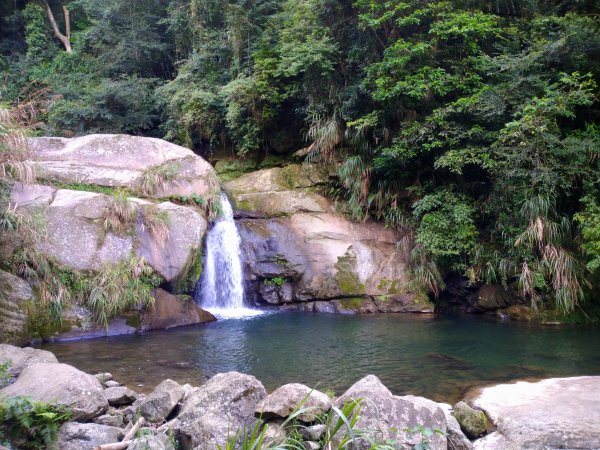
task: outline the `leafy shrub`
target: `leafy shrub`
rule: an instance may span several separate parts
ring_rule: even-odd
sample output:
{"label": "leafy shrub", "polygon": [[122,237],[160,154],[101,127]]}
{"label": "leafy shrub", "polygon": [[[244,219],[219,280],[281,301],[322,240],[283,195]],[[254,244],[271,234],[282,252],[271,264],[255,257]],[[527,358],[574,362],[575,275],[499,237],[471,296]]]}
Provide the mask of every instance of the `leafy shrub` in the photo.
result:
{"label": "leafy shrub", "polygon": [[0,401],[0,421],[3,430],[15,448],[34,449],[47,449],[55,441],[58,429],[61,423],[68,421],[71,417],[71,412],[61,405],[35,401],[28,397],[19,396]]}
{"label": "leafy shrub", "polygon": [[279,288],[280,287],[284,285],[287,280],[283,277],[273,277],[275,278],[266,279],[264,280],[264,284],[268,286],[275,286]]}

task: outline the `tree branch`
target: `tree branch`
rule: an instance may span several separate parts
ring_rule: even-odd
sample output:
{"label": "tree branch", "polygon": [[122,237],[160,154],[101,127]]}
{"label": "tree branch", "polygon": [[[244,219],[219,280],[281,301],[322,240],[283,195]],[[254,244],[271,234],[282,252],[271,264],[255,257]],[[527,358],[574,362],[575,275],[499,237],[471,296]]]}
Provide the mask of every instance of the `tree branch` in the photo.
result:
{"label": "tree branch", "polygon": [[71,53],[72,51],[70,40],[70,21],[69,12],[67,8],[63,5],[63,10],[65,21],[66,31],[66,35],[63,35],[60,31],[48,2],[44,1],[44,5],[46,10],[46,14],[51,24],[54,34],[63,44],[67,53]]}

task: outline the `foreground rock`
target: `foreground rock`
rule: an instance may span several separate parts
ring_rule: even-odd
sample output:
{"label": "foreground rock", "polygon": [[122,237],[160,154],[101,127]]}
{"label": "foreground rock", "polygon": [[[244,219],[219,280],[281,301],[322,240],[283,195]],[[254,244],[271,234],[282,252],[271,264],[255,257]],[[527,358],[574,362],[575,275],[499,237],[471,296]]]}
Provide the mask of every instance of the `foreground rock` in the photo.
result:
{"label": "foreground rock", "polygon": [[44,350],[31,348],[31,347],[22,348],[6,344],[0,344],[0,364],[9,363],[9,371],[14,377],[18,377],[21,372],[28,366],[39,363],[58,363],[57,359],[53,353]]}
{"label": "foreground rock", "polygon": [[[132,191],[162,198],[172,196],[206,195],[217,186],[216,175],[211,165],[188,149],[159,139],[125,135],[106,135],[94,134],[70,139],[53,137],[31,138],[29,142],[39,174],[46,179],[67,183],[78,183],[114,187],[124,187]],[[154,192],[148,192],[143,188],[144,179],[149,176],[162,174],[166,181],[158,185]]]}
{"label": "foreground rock", "polygon": [[160,422],[165,420],[171,413],[185,394],[185,388],[173,380],[167,379],[162,382],[155,388],[153,392],[140,402],[138,409],[139,413],[150,422]]}
{"label": "foreground rock", "polygon": [[475,442],[475,449],[490,450],[548,449],[568,448],[573,449],[600,449],[600,377],[550,378],[539,382],[519,382],[512,384],[503,384],[478,390],[469,402],[473,407],[483,410],[497,428],[496,431]]}
{"label": "foreground rock", "polygon": [[34,298],[32,289],[25,281],[18,277],[7,272],[0,270],[0,342],[5,342],[10,344],[21,345],[25,344],[30,340],[27,331],[27,307],[33,302]]}
{"label": "foreground rock", "polygon": [[124,430],[116,427],[91,423],[66,422],[59,429],[55,450],[75,450],[92,449],[99,445],[112,443],[120,441],[124,435]]}
{"label": "foreground rock", "polygon": [[[429,439],[429,445],[432,450],[444,450],[448,447],[445,435],[447,427],[444,413],[437,403],[421,397],[409,396],[395,396],[373,375],[369,375],[356,383],[337,399],[335,405],[341,409],[346,402],[362,399],[359,419],[356,425],[356,429],[379,430],[370,437],[375,441],[381,443],[391,440],[397,445],[411,447],[422,442],[422,436],[418,431],[412,432],[407,430],[413,429],[418,426],[434,429],[438,429],[441,433],[434,433]],[[359,449],[370,449],[372,444],[363,439],[360,439]],[[339,443],[343,436],[336,436],[334,443]]]}
{"label": "foreground rock", "polygon": [[7,387],[0,389],[0,397],[4,396],[8,398],[19,396],[28,396],[37,401],[48,402],[57,402],[71,410],[75,421],[91,419],[100,415],[108,409],[108,404],[101,383],[93,376],[85,373],[67,364],[53,363],[37,363],[25,367],[15,382]]}
{"label": "foreground rock", "polygon": [[317,417],[327,412],[331,409],[332,403],[331,399],[325,394],[298,383],[291,383],[280,387],[258,404],[256,411],[256,415],[264,419],[281,418],[286,418],[296,411],[305,411],[297,416],[298,419],[305,422],[311,422],[315,421]]}
{"label": "foreground rock", "polygon": [[468,437],[472,439],[479,437],[487,432],[487,417],[483,411],[472,408],[465,402],[461,401],[454,406],[453,411],[453,415],[459,423],[461,428]]}
{"label": "foreground rock", "polygon": [[241,374],[234,371],[216,375],[201,387],[194,390],[187,395],[182,405],[181,410],[176,419],[167,423],[166,427],[172,429],[185,448],[193,448],[197,450],[214,450],[219,445],[224,447],[228,437],[233,436],[240,430],[238,437],[241,439],[244,430],[252,430],[256,421],[254,413],[259,402],[266,397],[266,392],[261,382],[252,376]]}
{"label": "foreground rock", "polygon": [[167,329],[181,326],[211,322],[216,320],[215,316],[199,307],[190,296],[176,296],[165,291],[159,288],[155,290],[154,294],[155,302],[153,306],[144,312],[141,324],[137,331],[145,331],[157,329]]}

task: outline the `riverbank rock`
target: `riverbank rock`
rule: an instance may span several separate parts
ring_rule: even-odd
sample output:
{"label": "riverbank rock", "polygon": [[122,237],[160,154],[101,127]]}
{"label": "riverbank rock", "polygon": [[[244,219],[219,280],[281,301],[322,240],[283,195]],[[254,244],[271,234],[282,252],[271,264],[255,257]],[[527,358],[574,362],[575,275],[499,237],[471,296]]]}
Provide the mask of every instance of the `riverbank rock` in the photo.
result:
{"label": "riverbank rock", "polygon": [[5,344],[0,344],[0,364],[10,362],[8,370],[14,377],[18,377],[25,368],[34,364],[43,363],[58,363],[56,356],[52,353],[45,350],[28,347],[23,348]]}
{"label": "riverbank rock", "polygon": [[26,281],[10,273],[0,270],[0,342],[11,344],[22,345],[26,344],[30,339],[27,329],[27,323],[28,319],[27,310],[28,306],[34,301],[33,291]]}
{"label": "riverbank rock", "polygon": [[181,410],[176,419],[165,425],[172,429],[185,448],[193,448],[197,450],[213,450],[219,445],[224,446],[227,439],[236,435],[237,431],[251,430],[255,424],[254,413],[259,402],[267,395],[263,385],[255,377],[234,372],[215,375],[202,386],[189,392],[181,406]]}
{"label": "riverbank rock", "polygon": [[123,386],[118,387],[109,387],[104,390],[104,394],[110,406],[116,406],[127,405],[132,403],[138,398],[138,394],[132,390]]}
{"label": "riverbank rock", "polygon": [[175,450],[175,448],[167,435],[160,433],[160,434],[149,436],[142,436],[133,440],[127,448],[129,450]]}
{"label": "riverbank rock", "polygon": [[303,422],[312,422],[316,420],[317,416],[321,415],[331,409],[332,403],[331,399],[325,394],[298,383],[291,383],[280,387],[274,391],[259,403],[256,409],[256,416],[264,419],[281,418],[286,418],[292,414],[295,410],[304,411],[296,417]]}
{"label": "riverbank rock", "polygon": [[177,296],[169,293],[160,288],[155,290],[153,294],[155,299],[154,305],[144,312],[141,325],[139,326],[138,331],[145,331],[157,329],[168,329],[176,327],[203,323],[215,321],[217,319],[211,313],[200,308],[190,296]]}
{"label": "riverbank rock", "polygon": [[492,433],[474,442],[475,449],[498,450],[575,448],[580,449],[600,449],[600,377],[587,377],[555,378],[534,382],[521,381],[513,384],[502,384],[477,390],[468,396],[470,405],[484,411],[497,429]]}
{"label": "riverbank rock", "polygon": [[483,411],[472,408],[466,402],[462,401],[453,406],[453,415],[456,419],[464,432],[469,438],[474,439],[486,433],[487,429],[487,417]]}
{"label": "riverbank rock", "polygon": [[160,422],[166,419],[184,396],[185,392],[185,388],[173,380],[167,379],[162,382],[145,398],[141,401],[138,407],[139,413],[150,422]]}
{"label": "riverbank rock", "polygon": [[7,387],[0,389],[0,397],[5,396],[9,398],[20,396],[28,396],[37,401],[48,402],[56,402],[67,407],[72,412],[74,421],[91,419],[100,415],[106,411],[109,406],[101,384],[94,376],[87,374],[67,364],[55,363],[35,363],[24,368],[15,382]]}
{"label": "riverbank rock", "polygon": [[[172,196],[206,195],[219,188],[216,175],[211,165],[188,149],[160,139],[125,135],[94,134],[69,139],[54,137],[31,138],[28,142],[39,174],[43,178],[64,183],[77,183],[113,187],[122,187],[138,194],[160,198]],[[159,181],[152,193],[143,188],[144,182],[153,178]]]}
{"label": "riverbank rock", "polygon": [[[437,403],[421,397],[409,396],[395,396],[373,375],[369,375],[351,386],[343,395],[336,399],[335,404],[340,410],[345,404],[362,398],[360,415],[356,425],[357,429],[375,430],[370,437],[374,442],[382,443],[392,439],[396,444],[411,447],[422,442],[423,436],[417,431],[409,431],[418,426],[440,430],[441,433],[434,433],[429,439],[429,445],[432,450],[447,450],[447,441],[445,434],[447,426],[444,413]],[[359,449],[368,449],[372,446],[367,440],[360,439]],[[334,438],[334,445],[340,442],[344,435],[339,431]]]}
{"label": "riverbank rock", "polygon": [[56,444],[52,450],[75,450],[92,449],[100,445],[118,442],[124,437],[124,430],[116,427],[92,423],[65,422],[60,428],[58,434]]}

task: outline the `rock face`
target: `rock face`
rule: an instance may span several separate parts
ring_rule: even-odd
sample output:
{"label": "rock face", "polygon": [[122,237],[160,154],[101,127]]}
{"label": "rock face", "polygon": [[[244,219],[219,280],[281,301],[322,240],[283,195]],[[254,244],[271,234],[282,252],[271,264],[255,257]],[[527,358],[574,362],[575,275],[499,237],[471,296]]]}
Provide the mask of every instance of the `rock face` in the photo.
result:
{"label": "rock face", "polygon": [[306,422],[314,422],[318,416],[330,410],[332,403],[331,399],[325,394],[298,383],[291,383],[280,387],[258,404],[256,411],[256,416],[264,419],[279,418],[288,418],[296,409],[306,411],[296,417],[300,420]]}
{"label": "rock face", "polygon": [[22,279],[0,269],[0,342],[5,342],[11,344],[22,345],[28,342],[29,338],[27,331],[27,306],[34,300],[32,288]]}
{"label": "rock face", "polygon": [[156,197],[183,196],[194,194],[205,195],[217,186],[215,173],[211,165],[190,150],[159,139],[124,135],[89,135],[70,139],[51,137],[33,138],[29,140],[29,145],[34,155],[36,165],[40,176],[54,181],[126,188],[133,192],[141,192],[144,178],[169,170],[173,179],[149,194]]}
{"label": "rock face", "polygon": [[[168,217],[168,238],[163,244],[139,223],[120,235],[106,231],[103,226],[104,216],[110,202],[110,196],[99,193],[61,189],[55,191],[51,197],[43,197],[48,201],[43,208],[46,224],[47,238],[37,244],[36,250],[63,265],[77,271],[95,271],[103,269],[106,264],[113,265],[125,259],[133,252],[139,257],[144,257],[156,271],[168,281],[173,280],[182,274],[188,263],[196,254],[207,226],[205,217],[193,209],[168,202],[157,204],[156,208]],[[139,208],[147,207],[151,204],[143,200],[133,198],[129,200]],[[36,186],[30,186],[25,189],[32,189]]]}
{"label": "rock face", "polygon": [[[316,166],[308,164],[294,164],[281,168],[272,168],[246,174],[225,184],[224,188],[233,199],[235,207],[246,212],[238,222],[238,226],[242,242],[241,248],[246,276],[246,292],[249,299],[262,304],[281,305],[297,304],[298,309],[316,311],[327,309],[332,312],[348,313],[361,312],[411,312],[432,311],[431,305],[418,303],[407,289],[406,255],[396,248],[401,236],[376,222],[352,223],[334,211],[333,204],[314,190],[327,181],[327,175]],[[312,300],[341,300],[332,306],[319,307]],[[298,303],[311,301],[308,305]]]}
{"label": "rock face", "polygon": [[234,372],[229,372],[214,376],[205,384],[189,393],[186,397],[181,407],[181,411],[177,418],[167,424],[183,444],[183,448],[193,448],[197,450],[213,450],[219,445],[224,446],[227,439],[234,436],[238,430],[251,430],[256,422],[254,415],[257,405],[267,395],[263,385],[255,377]]}
{"label": "rock face", "polygon": [[25,367],[14,383],[0,390],[0,397],[5,396],[9,398],[19,396],[31,396],[35,401],[50,402],[57,402],[64,405],[72,411],[74,420],[84,420],[96,417],[106,411],[109,405],[104,395],[104,391],[99,381],[93,376],[85,373],[67,364],[53,363],[37,363]]}
{"label": "rock face", "polygon": [[14,377],[18,377],[25,368],[31,365],[39,363],[58,363],[57,359],[53,353],[44,350],[31,348],[31,347],[22,348],[6,344],[0,344],[0,365],[10,361],[9,371]]}
{"label": "rock face", "polygon": [[[336,400],[335,405],[341,409],[347,401],[363,399],[359,418],[355,428],[370,430],[379,430],[372,433],[371,438],[379,444],[390,439],[409,448],[421,442],[423,438],[420,433],[407,431],[419,425],[433,429],[439,429],[442,433],[446,432],[447,425],[444,413],[437,403],[421,397],[409,396],[395,396],[373,375],[369,375],[353,385],[341,396]],[[435,433],[429,439],[429,445],[432,450],[444,450],[448,447],[445,434]],[[359,449],[368,449],[372,446],[368,441],[360,439]],[[338,432],[334,439],[334,446],[343,438],[343,434]]]}
{"label": "rock face", "polygon": [[575,448],[580,449],[600,449],[600,377],[573,377],[548,379],[532,383],[523,381],[512,384],[503,384],[480,389],[469,402],[473,407],[483,410],[497,428],[496,431],[476,441],[473,446],[477,449],[498,450]]}
{"label": "rock face", "polygon": [[122,429],[116,427],[92,423],[65,422],[59,429],[55,450],[73,450],[92,449],[100,445],[118,442],[123,438],[124,434]]}
{"label": "rock face", "polygon": [[155,290],[154,295],[155,301],[154,305],[143,314],[142,321],[138,331],[146,331],[156,329],[167,329],[182,326],[209,322],[217,320],[211,313],[200,308],[190,296],[176,296],[165,291],[159,288]]}

